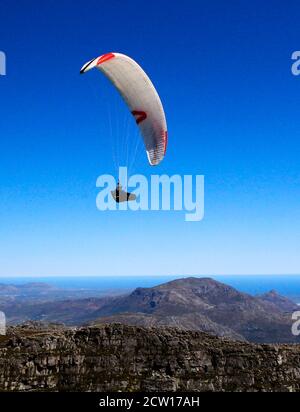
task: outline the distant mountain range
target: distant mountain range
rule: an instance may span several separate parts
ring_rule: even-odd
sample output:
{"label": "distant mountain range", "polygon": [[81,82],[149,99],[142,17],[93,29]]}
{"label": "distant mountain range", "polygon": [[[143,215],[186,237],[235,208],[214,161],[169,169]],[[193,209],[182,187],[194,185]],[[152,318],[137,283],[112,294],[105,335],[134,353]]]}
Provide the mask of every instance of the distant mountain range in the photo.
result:
{"label": "distant mountain range", "polygon": [[[299,338],[294,337],[291,332],[292,322],[291,313],[300,309],[296,304],[272,291],[264,295],[253,297],[224,284],[208,278],[188,278],[170,282],[151,288],[139,288],[129,295],[99,298],[75,299],[42,302],[33,300],[27,301],[16,299],[10,302],[0,302],[0,310],[4,311],[10,323],[17,324],[29,320],[53,322],[59,322],[69,325],[116,323],[147,327],[160,326],[176,327],[185,330],[193,330],[202,331],[215,335],[242,341],[262,343],[288,343],[299,342]],[[31,284],[30,289],[37,287]]]}
{"label": "distant mountain range", "polygon": [[74,288],[61,288],[42,282],[29,282],[31,283],[19,284],[17,285],[0,283],[0,306],[6,303],[18,303],[16,304],[27,302],[31,304],[34,303],[43,303],[51,301],[73,299],[78,299],[92,297],[102,297],[108,294],[113,295],[118,295],[122,292],[117,289],[106,291],[100,289]]}

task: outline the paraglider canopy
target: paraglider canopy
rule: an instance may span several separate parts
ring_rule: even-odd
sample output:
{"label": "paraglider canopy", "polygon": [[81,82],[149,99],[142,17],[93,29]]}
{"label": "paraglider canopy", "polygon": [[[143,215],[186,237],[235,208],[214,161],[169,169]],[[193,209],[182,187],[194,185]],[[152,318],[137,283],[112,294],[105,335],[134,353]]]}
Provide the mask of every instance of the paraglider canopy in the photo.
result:
{"label": "paraglider canopy", "polygon": [[129,109],[134,117],[142,135],[150,165],[155,166],[159,165],[165,157],[168,143],[168,136],[166,119],[162,103],[158,94],[152,82],[142,68],[132,59],[124,54],[116,53],[108,53],[94,59],[85,64],[80,71],[82,74],[94,68],[100,69],[117,89],[125,101]]}

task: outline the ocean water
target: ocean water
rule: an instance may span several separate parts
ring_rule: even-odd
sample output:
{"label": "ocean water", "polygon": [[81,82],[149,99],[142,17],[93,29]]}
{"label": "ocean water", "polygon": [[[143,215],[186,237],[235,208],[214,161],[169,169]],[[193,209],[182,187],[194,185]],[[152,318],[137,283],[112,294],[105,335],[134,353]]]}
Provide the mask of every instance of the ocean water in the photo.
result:
{"label": "ocean water", "polygon": [[[0,277],[0,283],[9,284],[14,284],[18,285],[31,282],[43,282],[60,288],[69,289],[79,289],[100,290],[109,292],[111,290],[123,290],[125,291],[132,290],[138,287],[151,287],[177,279],[184,277],[182,276],[138,277],[128,277],[124,276],[114,277],[95,277],[84,276],[80,277],[8,277]],[[221,275],[219,276],[207,276],[231,286],[242,292],[248,293],[253,295],[260,294],[273,290],[298,302],[300,302],[300,275]]]}

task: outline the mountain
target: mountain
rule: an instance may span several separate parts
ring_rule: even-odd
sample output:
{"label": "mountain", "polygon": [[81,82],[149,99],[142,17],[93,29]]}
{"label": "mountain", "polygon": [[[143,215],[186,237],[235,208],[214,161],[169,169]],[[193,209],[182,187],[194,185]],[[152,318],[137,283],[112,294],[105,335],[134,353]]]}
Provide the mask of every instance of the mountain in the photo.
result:
{"label": "mountain", "polygon": [[68,325],[76,326],[96,318],[94,314],[109,301],[111,304],[114,300],[113,296],[104,298],[71,299],[63,300],[52,300],[44,302],[40,302],[40,300],[31,299],[29,302],[16,300],[2,304],[0,304],[0,310],[5,313],[8,324],[13,325],[17,325],[28,321],[59,322]]}
{"label": "mountain", "polygon": [[300,307],[296,304],[287,298],[280,295],[274,290],[259,296],[258,297],[262,300],[269,303],[273,304],[276,308],[281,310],[284,313],[291,313],[300,310]]}
{"label": "mountain", "polygon": [[192,313],[181,316],[166,316],[152,315],[140,313],[125,313],[123,314],[113,315],[101,318],[90,323],[95,326],[104,323],[119,323],[127,325],[146,327],[170,327],[179,328],[183,330],[195,330],[205,332],[214,335],[240,341],[247,341],[242,335],[227,327],[212,321],[208,318],[198,313]]}
{"label": "mountain", "polygon": [[46,283],[38,282],[30,282],[32,283],[27,283],[19,285],[7,284],[0,283],[0,293],[6,293],[13,294],[20,293],[18,294],[25,293],[38,293],[49,290],[58,290],[55,287]]}
{"label": "mountain", "polygon": [[292,335],[292,319],[291,314],[294,310],[295,304],[273,292],[271,300],[270,294],[255,297],[242,293],[227,285],[208,278],[189,278],[174,281],[151,288],[139,288],[127,295],[101,298],[75,299],[41,302],[37,300],[8,302],[0,307],[6,314],[9,324],[17,324],[29,320],[63,323],[72,326],[90,324],[95,325],[114,322],[137,326],[143,326],[147,327],[162,326],[176,327],[185,330],[200,330],[211,334],[236,340],[260,343],[297,343],[300,338]]}
{"label": "mountain", "polygon": [[[6,311],[10,312],[11,309],[20,307],[24,308],[25,312],[32,307],[41,304],[57,301],[83,299],[102,297],[109,295],[114,296],[125,292],[117,289],[111,290],[103,290],[99,289],[95,290],[90,289],[60,288],[45,283],[37,282],[28,283],[17,285],[0,283],[0,310]],[[22,311],[17,309],[16,312],[19,311],[22,317]],[[11,305],[9,309],[7,309],[7,305]]]}
{"label": "mountain", "polygon": [[[264,298],[255,297],[240,292],[229,286],[208,278],[190,278],[173,281],[153,288],[137,289],[130,295],[118,298],[104,305],[93,315],[99,315],[99,322],[121,322],[133,325],[158,325],[175,326],[185,329],[206,331],[221,336],[253,342],[272,343],[286,343],[300,341],[292,335],[291,330],[292,324],[291,315],[282,313],[282,300],[287,304],[287,299],[280,300],[280,304],[277,308],[275,300],[271,302]],[[296,306],[290,302],[290,309]]]}
{"label": "mountain", "polygon": [[257,345],[232,341],[211,336],[205,333],[166,328],[161,329],[133,327],[113,324],[82,328],[36,327],[32,324],[21,327],[9,328],[7,336],[0,336],[0,391],[14,391],[27,392],[31,391],[106,392],[162,392],[166,391],[189,392],[248,392],[262,391],[279,392],[300,392],[300,346]]}

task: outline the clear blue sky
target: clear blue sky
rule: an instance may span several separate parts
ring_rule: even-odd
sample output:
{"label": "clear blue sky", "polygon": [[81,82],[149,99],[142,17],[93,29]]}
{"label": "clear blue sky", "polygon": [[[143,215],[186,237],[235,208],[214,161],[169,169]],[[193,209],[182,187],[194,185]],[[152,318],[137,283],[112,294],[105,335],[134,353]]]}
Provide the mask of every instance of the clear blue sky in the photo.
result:
{"label": "clear blue sky", "polygon": [[[67,0],[0,0],[0,49],[7,54],[7,77],[0,77],[0,180],[0,276],[97,275],[159,275],[271,273],[300,273],[300,77],[291,76],[291,53],[300,49],[300,1],[250,1],[154,0],[147,2],[139,0],[87,0],[83,2]],[[101,213],[95,208],[96,180],[100,174],[113,171],[109,152],[107,111],[103,108],[113,92],[98,72],[79,77],[79,69],[89,59],[112,50],[128,54],[141,63],[159,89],[168,117],[170,144],[167,158],[157,173],[205,174],[206,180],[206,212],[204,222],[187,224],[179,213]],[[96,96],[92,91],[97,82]],[[150,173],[145,162],[144,172]]]}

